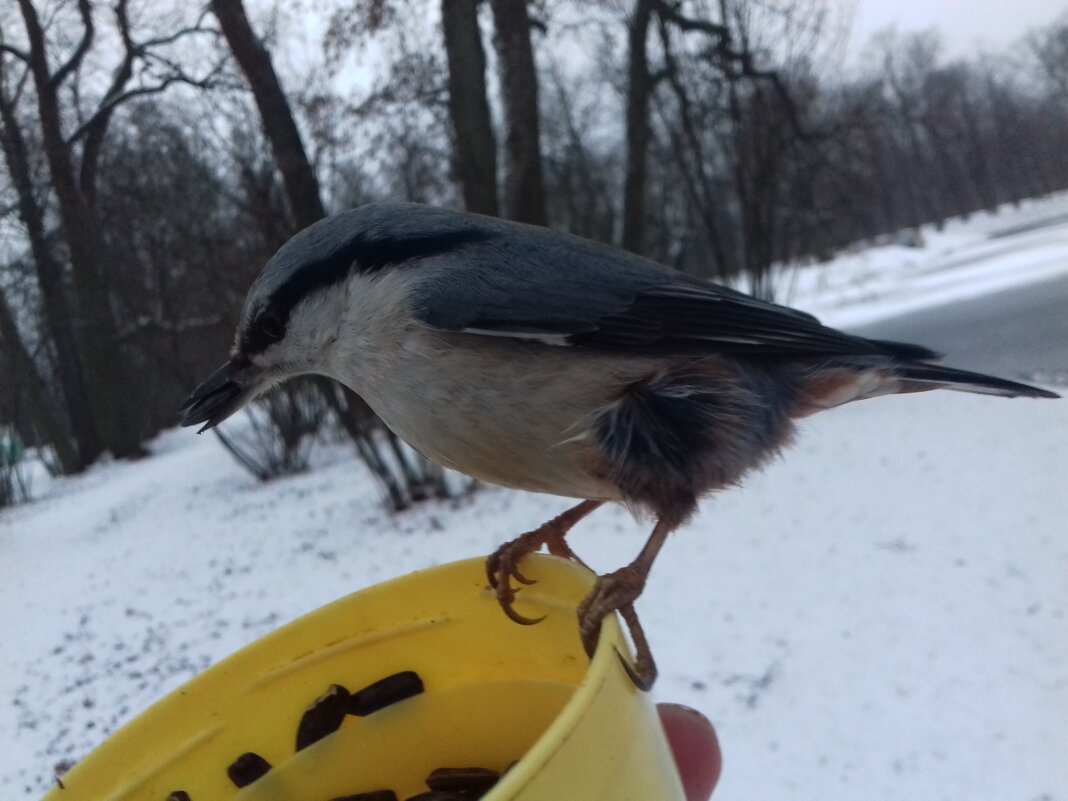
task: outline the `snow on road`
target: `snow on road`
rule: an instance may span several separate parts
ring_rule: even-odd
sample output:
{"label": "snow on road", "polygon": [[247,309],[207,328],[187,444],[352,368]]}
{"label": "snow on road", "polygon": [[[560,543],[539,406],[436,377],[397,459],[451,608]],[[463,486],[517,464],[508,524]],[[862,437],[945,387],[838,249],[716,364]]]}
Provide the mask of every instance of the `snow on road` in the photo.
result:
{"label": "snow on road", "polygon": [[[727,759],[718,799],[1068,799],[1068,626],[1068,493],[1064,493],[1068,403],[932,393],[869,401],[806,421],[795,447],[743,487],[710,500],[696,519],[668,543],[639,606],[661,668],[656,698],[690,703],[716,721]],[[260,486],[240,470],[211,438],[174,430],[157,438],[146,461],[98,466],[85,477],[38,483],[38,502],[0,513],[0,738],[0,799],[36,796],[50,783],[54,764],[79,758],[137,711],[243,644],[343,594],[407,571],[482,553],[566,507],[565,500],[489,488],[456,502],[430,504],[396,517],[383,513],[376,488],[344,448],[323,448],[311,472]],[[967,278],[978,261],[993,285],[1045,274],[1057,238],[1062,269],[1068,267],[1068,225],[1049,225],[986,241],[991,231],[1051,219],[1068,210],[1064,196],[1007,215],[946,227],[962,264],[928,235],[929,274]],[[576,529],[573,544],[597,569],[611,569],[633,558],[648,528],[619,509],[604,509]],[[911,291],[879,276],[884,288],[861,290],[864,267],[845,260],[840,274],[824,265],[798,278],[798,298],[812,298],[818,274],[831,290],[828,310],[892,308]],[[914,264],[904,269],[911,280],[928,272]]]}
{"label": "snow on road", "polygon": [[848,253],[824,264],[780,271],[777,282],[786,289],[785,302],[815,314],[829,324],[841,327],[857,326],[918,310],[992,293],[1028,282],[1036,282],[1068,274],[1068,192],[1041,200],[1025,202],[1019,209],[1005,210],[998,214],[980,213],[967,220],[949,220],[940,232],[929,226],[922,229],[923,248],[896,244],[882,244]]}

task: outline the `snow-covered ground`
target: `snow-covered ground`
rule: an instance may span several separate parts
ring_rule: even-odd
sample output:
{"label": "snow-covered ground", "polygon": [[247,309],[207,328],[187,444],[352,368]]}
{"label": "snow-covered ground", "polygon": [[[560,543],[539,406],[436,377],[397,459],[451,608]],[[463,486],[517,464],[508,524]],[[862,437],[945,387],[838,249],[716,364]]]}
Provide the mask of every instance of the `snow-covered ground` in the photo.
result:
{"label": "snow-covered ground", "polygon": [[[865,247],[826,263],[797,270],[785,267],[776,277],[784,302],[810,312],[836,327],[856,326],[953,301],[976,297],[1026,283],[1052,278],[1066,274],[1065,255],[1068,251],[1068,192],[1051,197],[1022,203],[1019,208],[1004,208],[997,214],[982,212],[966,220],[948,220],[941,231],[926,225],[919,236],[920,247],[888,243]],[[913,237],[905,232],[896,239]]]}
{"label": "snow-covered ground", "polygon": [[[666,546],[639,607],[662,672],[654,695],[694,705],[717,722],[727,761],[719,799],[1068,799],[1068,494],[1065,490],[1068,402],[1013,400],[946,393],[872,400],[806,421],[796,447],[742,487],[707,502],[701,514]],[[101,465],[82,478],[34,482],[38,501],[0,513],[0,794],[3,799],[39,795],[50,782],[54,764],[79,758],[139,710],[240,646],[337,597],[404,572],[487,552],[566,507],[563,499],[485,488],[468,498],[388,516],[368,475],[343,447],[323,447],[309,473],[261,485],[239,469],[211,437],[180,430],[160,435],[143,462]],[[925,233],[926,249],[880,247],[799,272],[793,301],[842,325],[1042,277],[1068,273],[1068,196]],[[610,569],[632,559],[647,532],[621,509],[604,509],[577,528],[572,543],[597,569]]]}

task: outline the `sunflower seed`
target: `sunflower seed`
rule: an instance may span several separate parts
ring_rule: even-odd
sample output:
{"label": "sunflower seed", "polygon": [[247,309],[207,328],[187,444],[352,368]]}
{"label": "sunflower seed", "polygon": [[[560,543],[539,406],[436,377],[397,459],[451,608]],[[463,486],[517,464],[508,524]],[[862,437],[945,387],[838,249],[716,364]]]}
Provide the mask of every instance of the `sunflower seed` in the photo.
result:
{"label": "sunflower seed", "polygon": [[347,712],[350,699],[350,694],[346,688],[333,683],[328,689],[307,708],[299,723],[296,736],[296,751],[300,751],[310,745],[337,730],[340,726]]}
{"label": "sunflower seed", "polygon": [[263,757],[251,752],[246,752],[237,758],[227,769],[228,776],[237,787],[242,788],[254,782],[270,770],[271,766]]}
{"label": "sunflower seed", "polygon": [[384,678],[351,695],[348,706],[348,713],[357,716],[366,716],[387,706],[423,692],[424,687],[419,675],[412,671],[405,671]]}
{"label": "sunflower seed", "polygon": [[468,797],[479,797],[490,790],[500,778],[500,773],[490,769],[476,767],[446,768],[435,769],[425,780],[426,785],[433,791],[441,792],[458,793]]}

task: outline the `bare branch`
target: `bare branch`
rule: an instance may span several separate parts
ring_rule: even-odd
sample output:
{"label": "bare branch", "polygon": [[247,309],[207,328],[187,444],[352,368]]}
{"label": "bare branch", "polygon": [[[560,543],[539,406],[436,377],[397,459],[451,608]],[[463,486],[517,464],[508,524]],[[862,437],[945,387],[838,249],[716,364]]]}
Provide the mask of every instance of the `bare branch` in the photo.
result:
{"label": "bare branch", "polygon": [[91,6],[89,0],[79,0],[78,7],[84,26],[83,36],[71,57],[54,72],[49,80],[50,85],[54,88],[59,87],[67,77],[78,68],[91,46],[95,32]]}
{"label": "bare branch", "polygon": [[[226,59],[219,60],[201,79],[188,76],[179,64],[158,54],[151,52],[150,48],[172,44],[188,36],[203,33],[219,36],[219,30],[202,27],[203,20],[209,12],[205,9],[194,25],[179,30],[170,35],[153,38],[138,43],[132,39],[127,12],[127,0],[120,0],[115,10],[117,23],[125,48],[124,58],[115,71],[112,81],[99,106],[68,138],[68,144],[90,135],[97,126],[106,127],[110,115],[118,106],[136,97],[160,93],[175,83],[181,83],[200,88],[210,88],[223,69]],[[124,90],[133,75],[133,67],[138,58],[146,62],[154,61],[165,65],[170,72],[163,75],[157,83]]]}
{"label": "bare branch", "polygon": [[[0,56],[0,102],[8,102],[13,109],[18,103],[24,87],[31,75],[30,54],[12,46],[7,45],[0,39],[0,53],[6,52],[13,55],[24,63],[25,68],[20,76],[13,81],[14,86],[9,96],[5,96],[10,85],[7,67],[3,58]],[[0,38],[4,34],[0,29]]]}
{"label": "bare branch", "polygon": [[95,196],[95,182],[96,170],[106,130],[115,106],[108,101],[121,93],[133,74],[134,61],[137,55],[137,49],[131,38],[127,9],[128,0],[119,0],[114,9],[118,28],[125,48],[125,54],[99,107],[81,127],[86,129],[86,140],[83,150],[79,182],[82,191],[91,204]]}
{"label": "bare branch", "polygon": [[30,57],[29,53],[6,43],[0,42],[0,53],[6,53],[12,55],[25,63],[29,63]]}
{"label": "bare branch", "polygon": [[734,42],[728,24],[683,16],[676,5],[669,4],[666,0],[653,0],[661,20],[673,24],[684,32],[700,32],[714,38],[711,52],[724,74],[731,80],[746,78],[768,81],[784,105],[791,126],[797,136],[802,139],[809,138],[809,134],[803,129],[795,100],[777,70],[759,69],[754,64],[752,52],[744,38],[740,49],[734,49]]}
{"label": "bare branch", "polygon": [[193,25],[180,29],[169,35],[147,39],[139,44],[140,50],[147,50],[151,48],[172,44],[190,34],[205,33],[217,37],[221,36],[221,32],[216,28],[202,26],[210,11],[206,7]]}
{"label": "bare branch", "polygon": [[[699,214],[708,234],[717,272],[724,275],[728,268],[727,256],[723,248],[722,237],[718,235],[718,219],[719,199],[713,182],[709,180],[711,171],[708,165],[694,118],[691,101],[680,76],[680,69],[675,59],[670,36],[665,18],[661,17],[657,20],[665,64],[665,74],[679,107],[678,120],[683,133],[671,132],[672,141],[671,151],[678,165],[686,191]],[[688,149],[692,157],[692,163],[687,160],[685,154]]]}
{"label": "bare branch", "polygon": [[97,110],[68,137],[68,142],[73,143],[88,135],[94,127],[101,124],[104,118],[114,112],[116,108],[135,98],[161,93],[174,84],[182,84],[205,89],[218,86],[217,78],[224,72],[225,61],[220,61],[205,76],[198,78],[179,73],[165,76],[156,84],[135,87],[105,100]]}
{"label": "bare branch", "polygon": [[[96,110],[66,139],[69,144],[85,138],[79,181],[82,191],[91,202],[94,196],[96,171],[104,138],[113,113],[121,105],[134,98],[161,93],[176,82],[203,88],[210,86],[221,69],[224,62],[218,63],[204,78],[195,78],[185,74],[180,65],[173,61],[150,51],[149,47],[171,44],[189,35],[211,31],[202,27],[203,13],[194,26],[181,29],[169,35],[147,40],[141,43],[135,42],[131,33],[127,9],[129,0],[119,0],[114,9],[117,24],[124,46],[124,57],[115,71],[111,84]],[[154,61],[163,64],[168,70],[157,82],[126,89],[134,74],[134,66],[139,61],[146,64]]]}
{"label": "bare branch", "polygon": [[727,25],[715,23],[707,20],[696,19],[683,16],[676,7],[662,0],[652,0],[659,16],[665,20],[673,23],[681,30],[689,32],[694,31],[703,32],[720,40],[724,46],[729,46],[731,42],[731,35]]}

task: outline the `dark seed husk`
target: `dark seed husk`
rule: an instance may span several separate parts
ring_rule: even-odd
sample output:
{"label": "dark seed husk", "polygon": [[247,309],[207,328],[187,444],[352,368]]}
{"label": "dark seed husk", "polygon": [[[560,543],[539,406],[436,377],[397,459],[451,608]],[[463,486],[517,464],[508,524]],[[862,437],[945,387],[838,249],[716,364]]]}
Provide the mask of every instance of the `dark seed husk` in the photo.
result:
{"label": "dark seed husk", "polygon": [[351,694],[342,686],[333,684],[307,708],[298,726],[296,737],[296,750],[299,751],[337,730],[340,726],[347,712]]}
{"label": "dark seed husk", "polygon": [[270,764],[261,756],[252,752],[246,752],[237,758],[227,769],[228,776],[237,787],[242,788],[252,783],[268,772],[271,768]]}
{"label": "dark seed husk", "polygon": [[461,793],[442,791],[435,791],[431,790],[410,797],[405,801],[470,801],[474,797]]}
{"label": "dark seed husk", "polygon": [[339,797],[330,800],[332,801],[398,801],[396,794],[392,790],[386,789],[378,790]]}
{"label": "dark seed husk", "polygon": [[459,793],[469,797],[479,797],[493,787],[500,778],[500,774],[492,769],[473,767],[451,768],[445,767],[434,770],[425,780],[426,785],[433,791]]}
{"label": "dark seed husk", "polygon": [[173,792],[167,797],[167,801],[191,801],[189,795],[186,791],[182,790],[178,790]]}
{"label": "dark seed husk", "polygon": [[425,690],[422,681],[414,671],[403,671],[380,680],[351,695],[348,707],[348,713],[357,716],[366,716],[392,704],[421,693]]}

